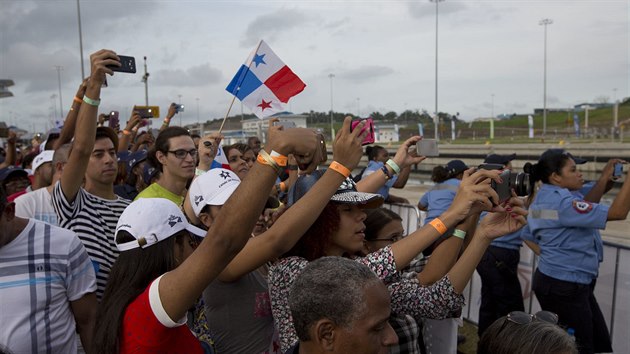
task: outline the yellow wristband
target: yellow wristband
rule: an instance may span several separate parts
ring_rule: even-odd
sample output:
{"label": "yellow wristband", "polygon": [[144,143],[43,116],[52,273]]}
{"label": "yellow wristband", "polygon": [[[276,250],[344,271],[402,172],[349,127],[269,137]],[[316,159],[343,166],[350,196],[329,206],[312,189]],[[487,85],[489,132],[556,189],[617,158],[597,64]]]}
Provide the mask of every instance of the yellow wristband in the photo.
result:
{"label": "yellow wristband", "polygon": [[350,176],[351,172],[350,170],[341,164],[335,161],[333,161],[329,166],[329,168],[339,173],[345,177],[347,178]]}
{"label": "yellow wristband", "polygon": [[430,225],[437,231],[442,235],[443,234],[448,230],[444,223],[438,218],[434,218],[429,224]]}

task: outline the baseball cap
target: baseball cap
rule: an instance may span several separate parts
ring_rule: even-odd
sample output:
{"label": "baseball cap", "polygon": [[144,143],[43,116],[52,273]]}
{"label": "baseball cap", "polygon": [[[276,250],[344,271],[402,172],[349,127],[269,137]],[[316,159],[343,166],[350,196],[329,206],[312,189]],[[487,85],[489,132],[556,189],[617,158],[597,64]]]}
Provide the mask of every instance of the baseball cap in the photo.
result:
{"label": "baseball cap", "polygon": [[44,164],[48,162],[52,162],[54,153],[54,150],[45,150],[41,152],[34,158],[34,159],[32,163],[32,172],[36,172],[37,168]]}
{"label": "baseball cap", "polygon": [[454,176],[468,169],[468,167],[463,161],[459,160],[452,160],[447,163],[446,168],[451,176]]}
{"label": "baseball cap", "polygon": [[0,170],[0,181],[3,181],[9,178],[14,176],[19,177],[19,176],[28,177],[28,173],[24,169],[11,165],[1,169]]}
{"label": "baseball cap", "polygon": [[188,223],[187,219],[177,205],[171,201],[161,198],[141,198],[128,205],[121,215],[118,221],[114,237],[114,241],[120,231],[125,231],[135,238],[135,240],[115,245],[120,252],[138,248],[146,248],[170,237],[184,230],[186,230],[196,236],[205,237],[206,232]]}
{"label": "baseball cap", "polygon": [[151,184],[153,179],[158,173],[158,169],[153,166],[149,163],[148,163],[144,165],[143,172],[143,180],[146,185],[150,185]]}
{"label": "baseball cap", "polygon": [[506,155],[494,154],[490,154],[484,159],[484,163],[497,164],[506,165],[517,157],[515,153],[512,154]]}
{"label": "baseball cap", "polygon": [[128,166],[128,170],[130,170],[138,164],[147,159],[147,151],[143,149],[141,149],[130,154],[128,158],[127,159]]}
{"label": "baseball cap", "polygon": [[[359,205],[364,208],[376,208],[383,204],[384,199],[380,194],[366,193],[357,191],[355,182],[351,178],[347,178],[340,186],[330,200],[337,203],[346,204]],[[295,183],[288,192],[288,205],[290,206],[294,204],[310,190],[321,177],[325,173],[326,169],[321,169],[315,171],[309,175],[305,175],[299,176]]]}
{"label": "baseball cap", "polygon": [[539,161],[557,155],[561,155],[565,154],[566,155],[574,160],[575,164],[580,165],[580,164],[584,164],[589,161],[588,160],[581,158],[575,157],[564,149],[558,148],[554,148],[546,150],[539,159]]}
{"label": "baseball cap", "polygon": [[51,128],[46,134],[46,138],[39,146],[40,152],[46,151],[45,150],[45,146],[50,139],[53,138],[58,138],[60,135],[61,129],[57,128]]}
{"label": "baseball cap", "polygon": [[226,169],[216,168],[210,170],[194,179],[189,190],[189,197],[192,208],[197,217],[206,205],[223,205],[241,183],[240,179],[234,172]]}

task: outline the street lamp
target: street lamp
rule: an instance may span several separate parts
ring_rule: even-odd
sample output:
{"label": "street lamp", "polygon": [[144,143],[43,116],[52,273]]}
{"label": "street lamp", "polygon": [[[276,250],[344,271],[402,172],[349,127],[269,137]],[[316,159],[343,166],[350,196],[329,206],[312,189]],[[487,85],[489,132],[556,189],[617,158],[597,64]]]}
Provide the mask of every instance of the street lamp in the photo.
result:
{"label": "street lamp", "polygon": [[61,121],[63,121],[63,108],[61,90],[61,82],[60,73],[63,69],[63,66],[53,66],[56,68],[58,76],[58,91],[59,95],[60,109]]}
{"label": "street lamp", "polygon": [[356,98],[357,102],[357,115],[360,119],[360,98],[358,97]]}
{"label": "street lamp", "polygon": [[[182,124],[182,114],[183,116],[182,112],[177,113],[179,114],[179,125],[181,128]],[[182,96],[180,93],[178,96],[179,100],[178,104],[181,105],[181,100]]]}
{"label": "street lamp", "polygon": [[202,135],[201,123],[200,122],[199,105],[199,97],[195,98],[197,106],[197,120],[199,132],[199,135]]}
{"label": "street lamp", "polygon": [[331,137],[331,141],[334,141],[334,136],[333,117],[333,79],[335,76],[334,74],[330,73],[328,76],[330,80],[330,102],[331,106],[330,111],[330,119]]}
{"label": "street lamp", "polygon": [[492,106],[491,111],[491,118],[494,119],[494,98],[495,94],[491,94],[492,101],[491,108]]}
{"label": "street lamp", "polygon": [[431,2],[435,2],[436,7],[435,8],[435,22],[436,28],[435,35],[436,33],[435,48],[435,104],[434,133],[436,141],[439,141],[438,128],[439,123],[438,106],[438,8],[439,2],[443,2],[445,0],[428,0]]}
{"label": "street lamp", "polygon": [[81,15],[80,6],[80,0],[77,0],[77,11],[78,23],[79,41],[80,51],[81,71],[81,77],[82,81],[85,78],[84,67],[83,49],[82,36]]}
{"label": "street lamp", "polygon": [[544,98],[543,109],[543,138],[546,134],[547,120],[547,89],[546,85],[547,75],[547,26],[553,23],[551,19],[546,18],[539,21],[539,25],[544,26],[544,76],[543,89],[544,93],[543,94]]}

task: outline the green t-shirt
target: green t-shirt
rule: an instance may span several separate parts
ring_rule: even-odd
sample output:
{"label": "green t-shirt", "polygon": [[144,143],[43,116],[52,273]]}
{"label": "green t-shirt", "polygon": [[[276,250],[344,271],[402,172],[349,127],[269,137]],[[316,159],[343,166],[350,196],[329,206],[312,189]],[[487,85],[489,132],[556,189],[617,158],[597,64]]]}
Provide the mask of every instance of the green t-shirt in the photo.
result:
{"label": "green t-shirt", "polygon": [[140,193],[138,194],[134,200],[137,200],[141,198],[162,198],[167,199],[173,202],[180,207],[183,204],[184,198],[183,196],[177,195],[173,193],[161,186],[157,183],[153,183],[145,189]]}

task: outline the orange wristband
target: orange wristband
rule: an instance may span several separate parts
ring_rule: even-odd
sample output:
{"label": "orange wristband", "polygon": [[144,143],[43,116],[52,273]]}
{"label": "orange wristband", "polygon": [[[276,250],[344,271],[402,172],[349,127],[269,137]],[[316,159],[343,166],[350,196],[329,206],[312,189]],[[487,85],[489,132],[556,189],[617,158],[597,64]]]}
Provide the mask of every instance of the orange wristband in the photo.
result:
{"label": "orange wristband", "polygon": [[333,161],[329,166],[329,168],[339,173],[345,177],[347,178],[351,175],[351,171],[347,168],[341,164],[335,161]]}
{"label": "orange wristband", "polygon": [[257,157],[257,162],[263,165],[266,165],[271,167],[275,170],[277,175],[281,175],[282,171],[280,167],[274,159],[265,151],[261,149]]}
{"label": "orange wristband", "polygon": [[437,230],[440,234],[441,235],[445,233],[448,229],[445,225],[439,218],[435,218],[428,224],[430,225]]}
{"label": "orange wristband", "polygon": [[286,182],[281,182],[279,183],[280,189],[282,192],[286,192],[287,191],[287,187],[285,183]]}
{"label": "orange wristband", "polygon": [[83,101],[83,100],[75,96],[73,99],[73,101],[79,103],[80,105]]}
{"label": "orange wristband", "polygon": [[122,132],[123,134],[129,136],[127,135],[131,135],[131,132],[129,130],[126,129],[122,130]]}

